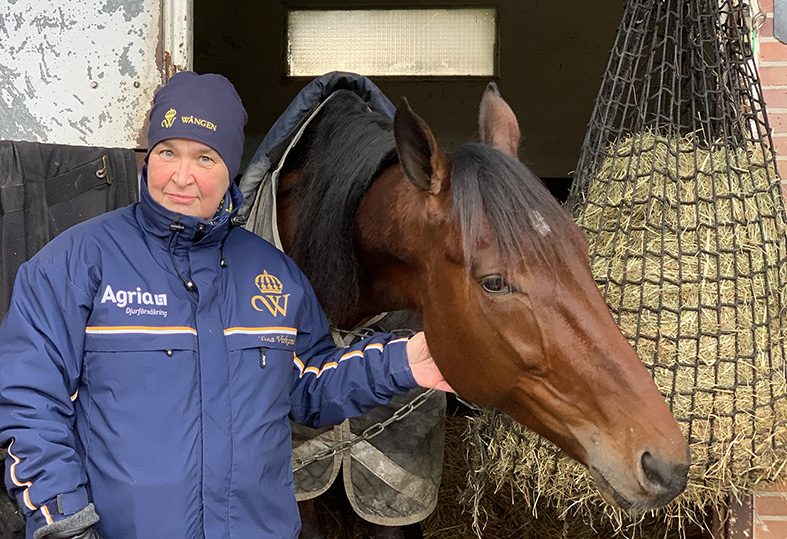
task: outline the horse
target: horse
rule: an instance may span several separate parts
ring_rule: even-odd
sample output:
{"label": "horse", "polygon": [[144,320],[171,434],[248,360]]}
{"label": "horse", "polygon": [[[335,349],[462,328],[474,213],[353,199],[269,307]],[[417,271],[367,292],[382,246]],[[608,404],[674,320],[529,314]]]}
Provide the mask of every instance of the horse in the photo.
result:
{"label": "horse", "polygon": [[330,100],[308,126],[283,167],[277,191],[276,215],[281,243],[308,276],[330,320],[341,328],[384,311],[411,310],[420,312],[429,349],[449,384],[464,398],[480,406],[496,408],[546,438],[589,469],[603,498],[632,514],[664,506],[685,489],[690,460],[687,442],[647,369],[615,323],[592,275],[585,236],[562,206],[518,157],[520,137],[519,121],[492,82],[482,96],[479,112],[480,142],[468,142],[449,152],[440,146],[429,125],[402,99],[393,119],[372,110],[355,93],[344,91]]}

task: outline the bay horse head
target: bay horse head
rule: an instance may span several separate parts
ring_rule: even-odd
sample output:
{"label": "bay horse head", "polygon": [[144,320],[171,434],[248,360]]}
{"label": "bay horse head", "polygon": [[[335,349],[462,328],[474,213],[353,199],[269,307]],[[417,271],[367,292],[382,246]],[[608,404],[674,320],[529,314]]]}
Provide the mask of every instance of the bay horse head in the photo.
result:
{"label": "bay horse head", "polygon": [[458,394],[478,404],[499,409],[543,436],[590,469],[603,496],[623,509],[638,512],[665,505],[685,488],[689,463],[688,445],[646,368],[616,325],[591,273],[584,234],[538,179],[517,157],[520,133],[517,118],[492,83],[482,97],[479,118],[481,143],[465,143],[451,153],[441,148],[427,123],[403,100],[393,121],[370,110],[355,94],[339,92],[310,125],[283,170],[278,190],[277,215],[282,244],[308,275],[332,323],[346,326],[382,311],[412,309],[421,312],[428,345],[442,373]]}

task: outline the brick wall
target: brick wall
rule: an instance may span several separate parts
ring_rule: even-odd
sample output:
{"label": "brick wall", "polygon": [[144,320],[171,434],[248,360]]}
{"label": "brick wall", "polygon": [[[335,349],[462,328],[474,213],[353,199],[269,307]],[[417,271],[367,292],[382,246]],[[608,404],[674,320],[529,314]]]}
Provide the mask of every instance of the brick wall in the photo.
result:
{"label": "brick wall", "polygon": [[[776,151],[779,172],[782,177],[783,187],[787,187],[787,46],[773,37],[773,20],[774,2],[787,2],[787,0],[759,0],[760,8],[766,13],[767,17],[759,32],[759,73]],[[756,492],[746,503],[733,509],[731,516],[746,524],[739,526],[728,522],[727,539],[787,539],[787,482],[765,486]]]}
{"label": "brick wall", "polygon": [[787,484],[775,484],[764,488],[755,493],[753,499],[753,535],[750,539],[787,539]]}
{"label": "brick wall", "polygon": [[[783,178],[787,176],[787,45],[780,42],[773,37],[773,20],[774,2],[783,2],[787,0],[759,0],[760,7],[766,13],[767,17],[759,32],[759,71],[773,137],[777,155],[778,166],[780,174]],[[787,535],[783,535],[780,539],[786,539]]]}
{"label": "brick wall", "polygon": [[[778,170],[783,179],[783,187],[787,187],[787,146],[787,45],[780,42],[773,37],[773,20],[774,2],[787,2],[787,0],[759,0],[760,8],[768,15],[759,31],[759,72],[777,156]],[[730,534],[730,539],[787,539],[787,483],[769,485],[753,494],[751,507],[751,523],[753,529]]]}

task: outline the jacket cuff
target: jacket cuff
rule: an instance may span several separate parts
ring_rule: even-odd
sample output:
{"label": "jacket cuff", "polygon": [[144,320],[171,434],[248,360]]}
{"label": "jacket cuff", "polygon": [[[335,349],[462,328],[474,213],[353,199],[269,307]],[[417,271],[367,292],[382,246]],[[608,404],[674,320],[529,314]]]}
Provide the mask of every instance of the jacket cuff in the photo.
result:
{"label": "jacket cuff", "polygon": [[399,346],[400,350],[394,350],[389,359],[389,371],[393,379],[394,385],[404,392],[414,388],[419,387],[414,378],[407,357],[407,341],[410,339],[402,339],[389,344],[389,346]]}
{"label": "jacket cuff", "polygon": [[89,501],[85,487],[79,487],[73,491],[61,494],[51,499],[34,511],[25,510],[26,516],[27,536],[32,537],[34,532],[40,528],[63,520],[82,511],[88,506]]}

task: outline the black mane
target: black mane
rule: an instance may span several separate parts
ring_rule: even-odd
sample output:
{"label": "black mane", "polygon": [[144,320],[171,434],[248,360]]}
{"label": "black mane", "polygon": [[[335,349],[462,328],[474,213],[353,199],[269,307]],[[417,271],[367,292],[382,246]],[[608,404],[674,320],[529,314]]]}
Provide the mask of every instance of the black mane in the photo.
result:
{"label": "black mane", "polygon": [[361,200],[379,171],[396,161],[396,151],[391,118],[373,111],[355,94],[345,89],[335,93],[304,134],[289,166],[300,165],[302,175],[292,194],[302,201],[295,237],[295,243],[291,255],[310,280],[323,307],[331,320],[342,319],[342,314],[354,309],[359,297],[359,269],[353,249],[353,230],[355,214]]}
{"label": "black mane", "polygon": [[[381,114],[370,111],[365,103],[351,91],[341,91],[333,96],[307,130],[292,155],[288,167],[301,167],[302,175],[292,194],[302,201],[292,255],[310,280],[322,305],[331,320],[343,320],[345,313],[354,311],[359,297],[359,267],[354,253],[353,236],[355,214],[362,198],[379,172],[397,160],[392,120]],[[504,261],[509,268],[538,256],[542,263],[553,264],[562,257],[560,252],[578,236],[569,230],[574,221],[534,174],[522,163],[482,144],[468,142],[450,154],[452,165],[451,192],[467,258],[471,257],[486,223],[497,238]]]}

